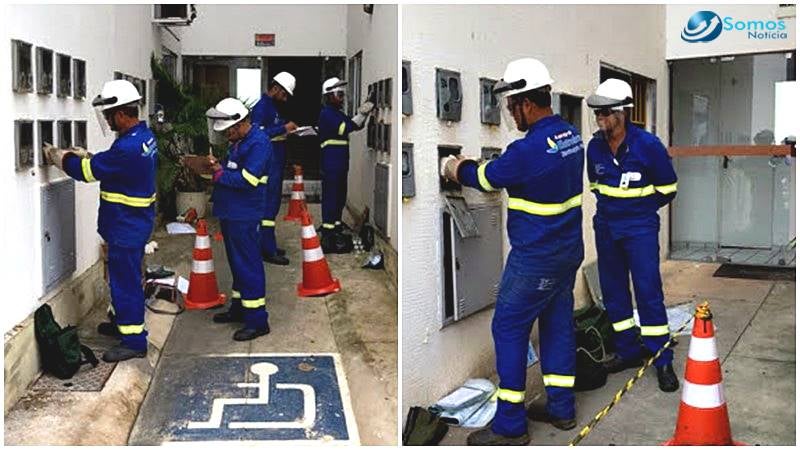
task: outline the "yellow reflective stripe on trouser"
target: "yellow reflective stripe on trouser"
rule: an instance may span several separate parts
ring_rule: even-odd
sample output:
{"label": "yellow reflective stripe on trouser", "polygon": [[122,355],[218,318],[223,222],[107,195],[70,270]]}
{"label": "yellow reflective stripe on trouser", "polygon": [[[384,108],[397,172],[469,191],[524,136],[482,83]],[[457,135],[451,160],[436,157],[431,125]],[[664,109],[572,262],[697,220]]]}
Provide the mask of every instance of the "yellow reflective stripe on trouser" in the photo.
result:
{"label": "yellow reflective stripe on trouser", "polygon": [[241,302],[243,307],[252,309],[253,308],[257,308],[265,305],[265,299],[263,296],[262,298],[245,300],[246,299],[242,299]]}
{"label": "yellow reflective stripe on trouser", "polygon": [[636,188],[623,188],[615,187],[598,183],[591,183],[589,189],[596,190],[601,194],[611,197],[622,198],[633,198],[649,196],[655,194],[655,187],[652,185]]}
{"label": "yellow reflective stripe on trouser", "polygon": [[147,198],[141,197],[135,197],[127,196],[123,194],[103,191],[101,191],[100,196],[103,200],[114,203],[118,203],[133,207],[148,207],[156,201],[156,195]]}
{"label": "yellow reflective stripe on trouser", "polygon": [[579,194],[562,203],[546,204],[529,201],[519,198],[509,198],[508,203],[508,208],[512,210],[517,210],[535,215],[546,216],[558,215],[564,213],[573,208],[581,206],[582,200],[582,194]]}
{"label": "yellow reflective stripe on trouser", "polygon": [[279,136],[278,136],[271,138],[271,142],[279,142],[286,141],[286,135],[281,135]]}
{"label": "yellow reflective stripe on trouser", "polygon": [[144,324],[137,325],[118,325],[118,329],[121,334],[128,335],[141,334],[144,330]]}
{"label": "yellow reflective stripe on trouser", "polygon": [[89,158],[82,158],[81,163],[82,172],[86,182],[92,182],[96,181],[96,180],[91,169],[91,164]]}
{"label": "yellow reflective stripe on trouser", "polygon": [[344,122],[342,122],[339,127],[338,130],[338,134],[343,136],[346,130],[346,123]]}
{"label": "yellow reflective stripe on trouser", "polygon": [[617,322],[613,323],[613,327],[614,331],[619,332],[632,328],[635,326],[635,322],[633,317]]}
{"label": "yellow reflective stripe on trouser", "polygon": [[276,221],[272,220],[263,219],[261,222],[261,226],[268,227],[273,227],[275,226],[275,222]]}
{"label": "yellow reflective stripe on trouser", "polygon": [[325,141],[321,144],[321,148],[323,148],[329,145],[348,145],[349,141],[345,140],[330,139]]}
{"label": "yellow reflective stripe on trouser", "polygon": [[655,190],[662,194],[666,195],[677,191],[677,182],[672,184],[655,186]]}
{"label": "yellow reflective stripe on trouser", "polygon": [[335,228],[335,224],[325,223],[322,224],[322,225],[324,229],[333,229]]}
{"label": "yellow reflective stripe on trouser", "polygon": [[544,385],[547,386],[560,387],[569,388],[574,387],[575,380],[575,376],[560,375],[554,374],[544,374],[543,377]]}
{"label": "yellow reflective stripe on trouser", "polygon": [[268,177],[263,175],[260,179],[250,173],[246,169],[242,169],[242,175],[249,183],[255,187],[260,183],[266,184]]}
{"label": "yellow reflective stripe on trouser", "polygon": [[494,397],[497,399],[506,401],[512,403],[523,403],[525,396],[525,391],[518,391],[507,389],[500,388],[495,392]]}
{"label": "yellow reflective stripe on trouser", "polygon": [[498,190],[493,187],[486,177],[485,172],[486,168],[491,161],[490,162],[486,162],[478,167],[477,174],[479,183],[484,190],[489,191]]}
{"label": "yellow reflective stripe on trouser", "polygon": [[231,295],[232,299],[241,299],[241,294],[239,291],[233,290],[232,291]]}
{"label": "yellow reflective stripe on trouser", "polygon": [[641,326],[641,336],[660,336],[669,334],[669,327],[665,324],[666,325],[646,326]]}

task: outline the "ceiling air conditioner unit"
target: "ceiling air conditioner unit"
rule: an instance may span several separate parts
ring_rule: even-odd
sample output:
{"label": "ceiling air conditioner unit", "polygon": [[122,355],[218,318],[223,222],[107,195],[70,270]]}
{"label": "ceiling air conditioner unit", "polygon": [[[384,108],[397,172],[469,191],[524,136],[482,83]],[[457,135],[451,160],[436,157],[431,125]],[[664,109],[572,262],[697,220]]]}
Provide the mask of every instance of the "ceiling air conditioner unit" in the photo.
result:
{"label": "ceiling air conditioner unit", "polygon": [[189,26],[196,16],[196,10],[193,4],[153,4],[153,23],[164,25],[179,26]]}

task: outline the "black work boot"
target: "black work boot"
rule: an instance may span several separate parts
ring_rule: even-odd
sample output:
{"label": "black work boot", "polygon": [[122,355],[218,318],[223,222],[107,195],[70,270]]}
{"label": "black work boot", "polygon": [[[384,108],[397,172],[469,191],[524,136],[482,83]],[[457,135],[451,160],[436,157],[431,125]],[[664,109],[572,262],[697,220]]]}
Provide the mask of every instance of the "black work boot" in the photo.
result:
{"label": "black work boot", "polygon": [[672,392],[676,391],[679,387],[679,382],[671,364],[668,364],[662,367],[656,367],[657,374],[659,386],[660,390],[664,392]]}
{"label": "black work boot", "polygon": [[102,357],[103,361],[110,363],[123,361],[134,358],[144,358],[147,354],[146,350],[142,351],[134,350],[123,346],[120,344],[105,352]]}
{"label": "black work boot", "polygon": [[286,255],[286,251],[284,249],[278,248],[276,250],[277,255],[280,256],[284,256]]}
{"label": "black work boot", "polygon": [[623,359],[618,355],[615,354],[611,360],[602,363],[604,367],[608,373],[616,373],[624,370],[630,368],[638,367],[642,366],[643,362],[641,356],[633,359]]}
{"label": "black work boot", "polygon": [[516,437],[510,437],[497,434],[493,432],[490,424],[489,426],[469,434],[467,438],[467,445],[474,446],[501,446],[526,445],[531,441],[527,431],[523,435]]}
{"label": "black work boot", "polygon": [[348,234],[344,233],[343,226],[338,224],[334,230],[335,236],[335,248],[334,253],[343,254],[352,252],[354,246],[353,243],[352,236]]}
{"label": "black work boot", "polygon": [[233,338],[236,341],[246,341],[254,339],[258,337],[266,335],[270,333],[270,329],[268,323],[264,329],[259,330],[250,328],[243,328],[238,330],[234,333]]}
{"label": "black work boot", "polygon": [[212,319],[214,323],[225,323],[244,322],[244,313],[241,308],[237,308],[231,307],[228,311],[220,313],[215,314]]}
{"label": "black work boot", "polygon": [[332,229],[328,229],[324,228],[321,232],[321,246],[323,253],[327,254],[331,254],[336,253],[336,245],[337,237],[335,231]]}
{"label": "black work boot", "polygon": [[550,415],[546,410],[545,405],[539,405],[533,404],[527,408],[526,413],[528,419],[537,422],[543,422],[548,423],[561,430],[568,430],[576,427],[576,422],[575,418],[567,419],[558,418]]}
{"label": "black work boot", "polygon": [[275,265],[289,265],[290,262],[289,259],[284,256],[279,254],[271,255],[262,254],[262,258],[264,262]]}
{"label": "black work boot", "polygon": [[121,335],[118,328],[115,323],[111,322],[103,322],[97,325],[97,329],[98,333],[105,336],[116,337],[120,337]]}

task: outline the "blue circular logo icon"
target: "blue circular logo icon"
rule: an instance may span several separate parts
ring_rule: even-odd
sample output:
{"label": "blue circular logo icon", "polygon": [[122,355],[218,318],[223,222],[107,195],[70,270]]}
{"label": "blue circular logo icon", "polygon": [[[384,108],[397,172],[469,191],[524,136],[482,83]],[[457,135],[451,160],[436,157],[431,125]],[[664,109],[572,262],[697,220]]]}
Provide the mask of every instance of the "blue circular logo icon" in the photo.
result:
{"label": "blue circular logo icon", "polygon": [[715,39],[721,34],[723,26],[721,18],[715,13],[711,11],[698,11],[690,17],[686,25],[681,33],[681,37],[684,41],[692,43],[699,42],[709,42]]}

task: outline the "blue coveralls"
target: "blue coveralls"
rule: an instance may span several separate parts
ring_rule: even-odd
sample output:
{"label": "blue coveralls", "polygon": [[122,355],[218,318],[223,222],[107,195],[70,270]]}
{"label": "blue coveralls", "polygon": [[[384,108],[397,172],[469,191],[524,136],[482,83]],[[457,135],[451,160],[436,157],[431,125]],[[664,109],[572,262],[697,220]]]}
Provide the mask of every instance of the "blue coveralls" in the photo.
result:
{"label": "blue coveralls", "polygon": [[573,322],[573,290],[576,272],[583,258],[581,197],[584,150],[580,135],[576,129],[557,115],[551,115],[533,123],[524,138],[514,141],[499,158],[482,164],[461,164],[458,176],[462,184],[486,191],[505,188],[509,196],[507,226],[511,249],[506,262],[496,303],[492,326],[499,380],[498,405],[492,427],[493,432],[505,436],[520,436],[528,430],[524,403],[528,343],[534,321],[539,319],[541,369],[548,397],[547,410],[550,415],[564,419],[574,419],[575,341]]}
{"label": "blue coveralls", "polygon": [[[597,132],[588,145],[587,158],[590,187],[597,196],[597,212],[594,218],[594,225],[599,274],[604,303],[615,331],[614,340],[617,355],[626,360],[641,358],[641,350],[635,330],[629,281],[629,272],[632,277],[640,319],[642,340],[648,350],[653,354],[670,339],[659,268],[659,250],[658,235],[660,223],[657,211],[673,199],[677,191],[677,178],[666,149],[656,136],[628,123],[626,127],[626,135],[614,157],[602,132]],[[655,362],[657,368],[672,363],[673,352],[667,348]]]}
{"label": "blue coveralls", "polygon": [[109,150],[97,154],[87,160],[71,153],[66,155],[63,161],[64,171],[75,180],[86,182],[100,181],[100,201],[98,217],[98,232],[108,244],[108,269],[112,306],[123,346],[136,351],[146,351],[147,345],[144,317],[145,311],[141,267],[145,246],[153,228],[155,212],[156,190],[155,182],[157,158],[157,145],[155,137],[143,120],[116,138]]}
{"label": "blue coveralls", "polygon": [[263,254],[273,256],[277,254],[277,245],[275,231],[276,224],[275,220],[281,206],[283,174],[286,158],[286,131],[285,127],[286,121],[279,115],[272,98],[263,93],[261,98],[251,111],[251,123],[255,126],[259,126],[271,140],[273,152],[273,156],[269,166],[268,180],[266,188],[266,203],[263,215],[261,219],[261,250]]}
{"label": "blue coveralls", "polygon": [[229,148],[228,156],[221,163],[222,169],[214,175],[213,205],[213,214],[219,218],[233,279],[231,302],[231,312],[243,311],[245,328],[262,330],[267,326],[268,316],[265,306],[265,276],[263,264],[258,245],[260,239],[259,230],[266,200],[265,192],[268,181],[267,175],[272,159],[272,147],[268,138],[257,126],[252,126],[247,135]]}
{"label": "blue coveralls", "polygon": [[363,128],[358,126],[341,111],[329,105],[325,105],[320,112],[318,127],[321,151],[322,193],[322,209],[323,229],[332,230],[337,226],[341,226],[341,216],[346,203],[347,187],[347,179],[349,167],[349,146],[348,137],[351,132]]}

